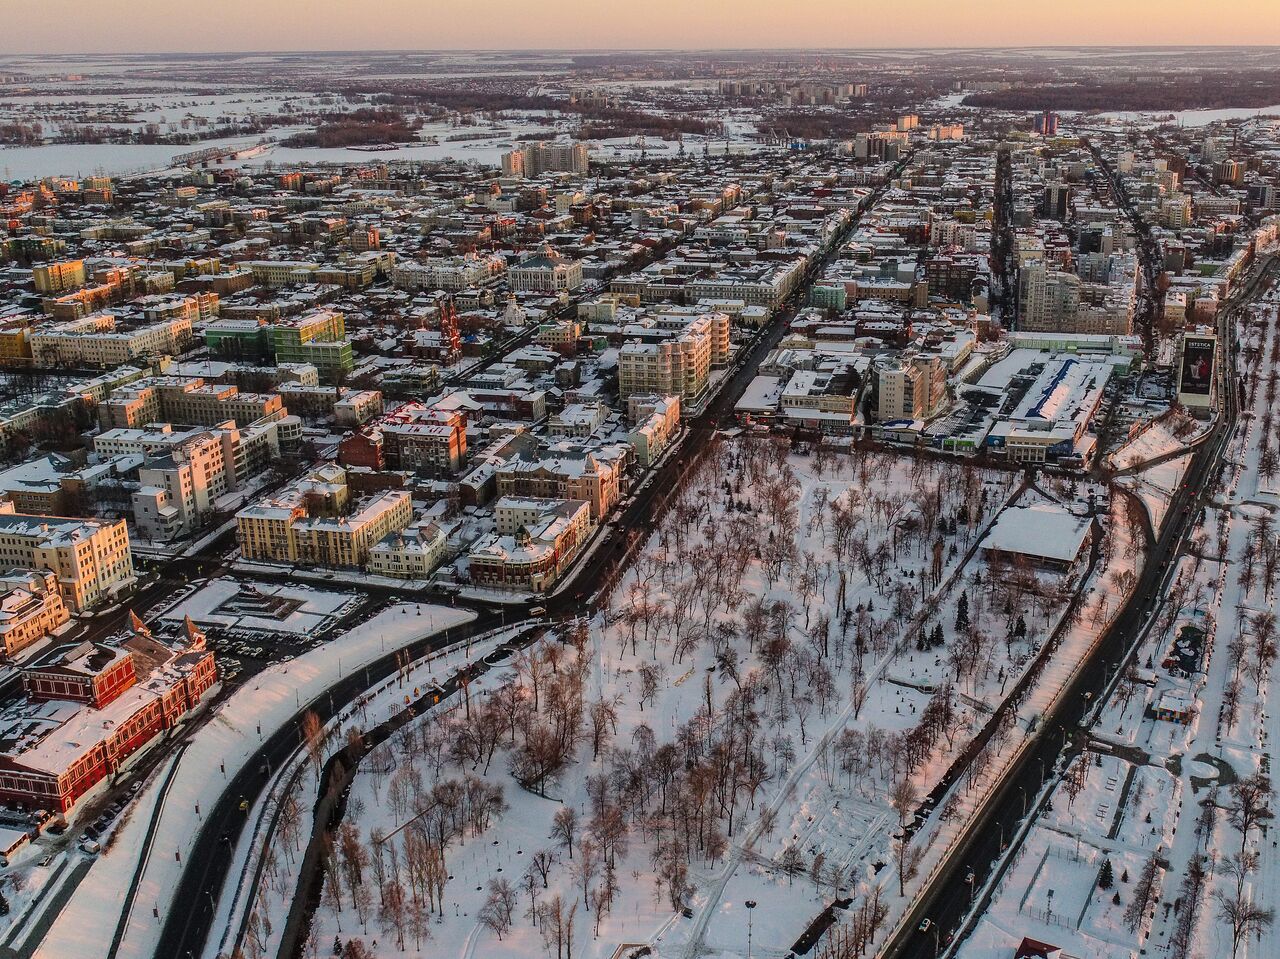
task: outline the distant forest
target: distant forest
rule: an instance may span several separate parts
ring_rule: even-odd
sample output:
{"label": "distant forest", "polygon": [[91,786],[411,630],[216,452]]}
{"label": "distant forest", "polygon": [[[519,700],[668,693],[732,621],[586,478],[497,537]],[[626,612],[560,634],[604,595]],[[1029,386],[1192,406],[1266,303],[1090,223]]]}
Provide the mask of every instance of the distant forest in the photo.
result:
{"label": "distant forest", "polygon": [[1263,107],[1280,103],[1280,74],[1275,71],[1243,71],[1238,73],[1219,73],[1194,75],[1166,74],[1150,77],[1119,77],[1088,80],[1073,84],[1026,86],[1009,90],[971,94],[963,101],[965,105],[1000,109],[1108,111],[1116,110],[1173,111],[1202,108],[1207,109]]}
{"label": "distant forest", "polygon": [[387,110],[359,109],[350,113],[335,115],[319,124],[314,131],[296,134],[282,141],[283,145],[290,147],[340,147],[408,142],[416,140],[416,126],[398,112]]}

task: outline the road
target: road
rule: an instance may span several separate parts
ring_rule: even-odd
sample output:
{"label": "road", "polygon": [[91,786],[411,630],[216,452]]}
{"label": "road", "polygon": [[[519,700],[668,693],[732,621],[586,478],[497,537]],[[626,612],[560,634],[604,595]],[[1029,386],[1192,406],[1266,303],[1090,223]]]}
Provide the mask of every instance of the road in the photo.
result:
{"label": "road", "polygon": [[[881,954],[906,959],[936,959],[939,939],[959,929],[970,906],[966,877],[971,868],[975,875],[974,888],[980,888],[1005,849],[1005,837],[1013,837],[1027,812],[1027,804],[1054,773],[1055,763],[1111,680],[1123,670],[1145,625],[1160,607],[1163,588],[1184,537],[1213,490],[1226,446],[1234,429],[1237,415],[1237,390],[1224,387],[1235,382],[1234,351],[1229,346],[1221,351],[1225,362],[1220,371],[1220,393],[1225,403],[1210,440],[1197,447],[1181,487],[1173,494],[1165,526],[1150,550],[1133,596],[1042,723],[1040,736],[994,793],[985,816],[970,831],[968,841],[952,851],[947,867],[918,899],[898,940],[887,944]],[[1271,256],[1240,292],[1228,300],[1220,314],[1221,343],[1229,344],[1233,311],[1276,275],[1279,260]],[[917,927],[924,918],[930,918],[931,930],[922,934]]]}
{"label": "road", "polygon": [[[280,768],[294,753],[299,743],[302,718],[311,710],[327,723],[335,714],[369,688],[392,676],[399,669],[401,650],[393,650],[365,668],[344,676],[323,694],[297,711],[290,722],[271,733],[238,774],[228,782],[215,802],[211,796],[210,810],[187,858],[187,864],[172,901],[188,904],[189,908],[170,909],[161,937],[157,955],[175,957],[200,956],[213,918],[212,902],[219,894],[233,859],[234,849],[247,818],[239,806],[246,801],[251,808],[271,779],[272,771]],[[406,646],[411,659],[417,659],[445,643],[479,634],[500,626],[502,618],[500,612],[485,612],[472,621]]]}
{"label": "road", "polygon": [[1123,182],[1114,171],[1109,162],[1095,143],[1085,138],[1084,143],[1109,182],[1114,200],[1121,208],[1133,224],[1138,236],[1138,251],[1143,281],[1134,321],[1142,338],[1144,350],[1149,357],[1155,355],[1154,350],[1156,337],[1155,320],[1163,312],[1163,294],[1156,283],[1161,272],[1161,257],[1157,242],[1152,234],[1149,226],[1134,206]]}

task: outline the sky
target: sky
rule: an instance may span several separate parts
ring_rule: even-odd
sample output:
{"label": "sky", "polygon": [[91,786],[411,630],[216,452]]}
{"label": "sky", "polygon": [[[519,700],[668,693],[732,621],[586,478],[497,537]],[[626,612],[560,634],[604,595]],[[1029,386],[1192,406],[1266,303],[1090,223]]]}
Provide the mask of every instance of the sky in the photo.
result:
{"label": "sky", "polygon": [[1196,0],[631,0],[201,0],[0,0],[0,54],[417,49],[576,49],[841,48],[1108,45],[1280,45],[1280,0],[1234,0],[1226,5]]}

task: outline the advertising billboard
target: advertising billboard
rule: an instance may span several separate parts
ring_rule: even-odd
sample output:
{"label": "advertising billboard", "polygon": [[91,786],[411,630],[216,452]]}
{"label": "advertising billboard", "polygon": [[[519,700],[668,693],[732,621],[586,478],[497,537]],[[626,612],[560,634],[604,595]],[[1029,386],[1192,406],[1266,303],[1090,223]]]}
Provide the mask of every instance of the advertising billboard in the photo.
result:
{"label": "advertising billboard", "polygon": [[1213,391],[1214,363],[1217,338],[1201,336],[1188,336],[1184,338],[1179,383],[1179,394],[1209,397]]}

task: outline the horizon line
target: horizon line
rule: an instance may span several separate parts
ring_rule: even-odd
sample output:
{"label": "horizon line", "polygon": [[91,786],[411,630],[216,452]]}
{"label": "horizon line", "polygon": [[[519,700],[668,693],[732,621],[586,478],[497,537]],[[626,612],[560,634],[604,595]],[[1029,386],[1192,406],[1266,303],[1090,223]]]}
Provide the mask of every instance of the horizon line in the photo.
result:
{"label": "horizon line", "polygon": [[254,48],[211,50],[186,49],[144,50],[35,50],[22,52],[0,51],[0,58],[45,57],[113,57],[214,56],[286,54],[292,55],[524,53],[531,54],[608,54],[631,53],[644,54],[763,53],[852,54],[862,51],[882,53],[893,52],[1094,50],[1280,50],[1280,43],[1195,43],[1127,44],[1081,42],[1077,43],[984,45],[978,44],[906,46],[898,45],[881,46],[877,45],[821,47],[807,46],[771,47],[734,46],[730,47],[519,47],[515,46],[469,47],[360,47],[323,49],[311,48]]}

